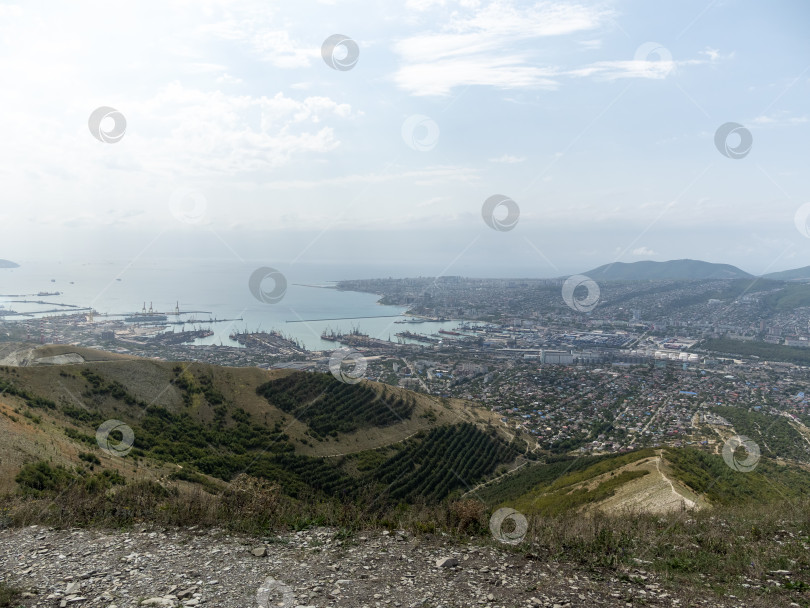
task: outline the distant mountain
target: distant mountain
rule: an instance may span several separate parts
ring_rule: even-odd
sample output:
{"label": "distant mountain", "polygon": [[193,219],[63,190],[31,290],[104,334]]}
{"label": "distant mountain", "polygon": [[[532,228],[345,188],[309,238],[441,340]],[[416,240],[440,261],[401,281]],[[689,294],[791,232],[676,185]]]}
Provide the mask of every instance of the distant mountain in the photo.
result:
{"label": "distant mountain", "polygon": [[642,261],[631,263],[624,263],[620,262],[604,265],[584,273],[593,280],[670,280],[677,279],[684,280],[735,279],[754,278],[752,275],[732,265],[712,263],[698,260],[683,259],[662,262],[650,261]]}
{"label": "distant mountain", "polygon": [[810,280],[810,266],[805,266],[805,267],[770,273],[763,275],[763,278],[775,280],[783,280],[787,281],[792,280]]}
{"label": "distant mountain", "polygon": [[0,268],[16,268],[20,266],[16,263],[9,260],[1,259],[0,260]]}

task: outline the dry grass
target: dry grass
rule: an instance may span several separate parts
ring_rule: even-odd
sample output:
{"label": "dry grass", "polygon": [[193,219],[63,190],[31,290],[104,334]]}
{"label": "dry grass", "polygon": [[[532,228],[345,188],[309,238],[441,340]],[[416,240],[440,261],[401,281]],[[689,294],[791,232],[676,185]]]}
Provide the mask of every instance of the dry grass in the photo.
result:
{"label": "dry grass", "polygon": [[[43,524],[62,528],[77,527],[126,528],[139,523],[168,527],[215,527],[241,533],[265,535],[315,526],[332,526],[347,538],[357,531],[377,529],[406,529],[417,535],[446,533],[460,540],[468,537],[539,558],[621,573],[637,568],[655,571],[670,583],[708,586],[717,593],[751,594],[764,592],[789,597],[805,597],[810,585],[810,555],[805,548],[810,542],[810,503],[729,507],[697,512],[611,515],[597,512],[587,516],[572,513],[551,517],[531,516],[525,541],[514,547],[497,543],[489,534],[489,510],[476,500],[453,500],[436,504],[382,505],[371,495],[347,502],[304,496],[294,499],[284,495],[275,484],[241,475],[226,489],[215,495],[189,484],[166,484],[144,481],[105,491],[89,491],[85,485],[73,484],[61,492],[31,497],[8,495],[0,500],[0,526]],[[778,586],[765,583],[777,569],[793,573]]]}

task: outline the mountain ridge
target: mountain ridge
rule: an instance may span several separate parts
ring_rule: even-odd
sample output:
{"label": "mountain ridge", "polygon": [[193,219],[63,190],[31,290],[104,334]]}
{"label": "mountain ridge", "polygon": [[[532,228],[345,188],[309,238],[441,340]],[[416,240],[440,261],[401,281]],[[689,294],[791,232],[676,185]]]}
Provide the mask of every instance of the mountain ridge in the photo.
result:
{"label": "mountain ridge", "polygon": [[742,279],[755,278],[755,276],[729,264],[721,264],[689,259],[681,259],[660,262],[649,260],[634,262],[617,262],[600,266],[582,274],[594,280],[697,280],[720,279]]}

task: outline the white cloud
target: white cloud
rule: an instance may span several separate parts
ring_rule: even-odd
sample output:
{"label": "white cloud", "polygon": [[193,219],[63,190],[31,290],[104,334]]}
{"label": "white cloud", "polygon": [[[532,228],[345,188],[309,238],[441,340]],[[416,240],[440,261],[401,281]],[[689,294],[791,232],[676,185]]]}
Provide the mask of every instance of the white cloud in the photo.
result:
{"label": "white cloud", "polygon": [[594,39],[592,40],[584,40],[579,42],[580,46],[587,50],[592,50],[601,49],[603,41],[600,39]]}
{"label": "white cloud", "polygon": [[637,256],[641,256],[645,257],[658,255],[657,253],[651,249],[645,246],[637,248],[632,251],[632,255]]}
{"label": "white cloud", "polygon": [[[585,5],[557,0],[540,1],[528,7],[518,6],[509,0],[496,0],[473,9],[452,11],[443,26],[435,30],[406,37],[395,43],[394,50],[401,64],[392,77],[398,87],[416,96],[447,96],[457,87],[477,85],[508,89],[557,89],[564,77],[591,77],[601,80],[628,78],[663,79],[679,67],[717,62],[734,54],[723,55],[716,49],[706,48],[699,59],[673,60],[668,50],[655,43],[645,43],[638,48],[633,58],[600,61],[579,67],[567,67],[543,61],[542,40],[552,37],[563,37],[599,29],[612,19],[613,11],[598,5]],[[601,37],[571,42],[587,50],[599,49],[602,45]],[[413,4],[423,11],[443,3],[424,0]],[[559,56],[558,52],[547,56]]]}
{"label": "white cloud", "polygon": [[751,123],[760,126],[793,126],[808,123],[808,116],[790,116],[785,112],[781,112],[774,115],[761,115],[753,119]]}
{"label": "white cloud", "polygon": [[510,164],[521,163],[527,159],[525,157],[521,157],[505,154],[499,157],[489,159],[489,162]]}
{"label": "white cloud", "polygon": [[286,69],[296,69],[309,66],[320,54],[320,43],[304,43],[292,36],[289,29],[279,22],[273,10],[266,6],[258,6],[252,3],[229,6],[220,20],[213,20],[199,27],[199,33],[208,39],[212,36],[246,45],[258,58],[269,63],[275,67]]}
{"label": "white cloud", "polygon": [[494,56],[492,57],[473,57],[441,60],[430,64],[415,64],[401,67],[394,78],[400,87],[415,95],[428,96],[440,96],[449,95],[454,87],[475,85],[490,86],[506,89],[515,88],[531,88],[556,89],[558,84],[545,69],[521,65],[524,58],[517,56]]}
{"label": "white cloud", "polygon": [[664,79],[677,66],[676,62],[664,60],[659,61],[641,60],[617,60],[615,61],[599,61],[583,67],[570,70],[567,74],[577,77],[595,77],[606,80],[614,80],[624,78],[639,78]]}
{"label": "white cloud", "polygon": [[474,169],[458,166],[440,166],[423,169],[394,172],[387,171],[379,173],[353,174],[333,178],[297,180],[282,180],[265,183],[265,187],[282,190],[293,189],[313,189],[321,187],[348,186],[363,184],[379,184],[397,181],[406,181],[410,183],[421,185],[446,184],[451,182],[468,183],[479,180],[479,172]]}
{"label": "white cloud", "polygon": [[243,82],[242,78],[235,77],[227,73],[222,73],[216,80],[216,84],[242,84]]}
{"label": "white cloud", "polygon": [[733,51],[725,54],[721,53],[719,49],[715,49],[707,46],[704,50],[698,53],[707,57],[710,63],[717,63],[724,60],[728,60],[733,58],[735,54]]}
{"label": "white cloud", "polygon": [[310,66],[310,61],[320,56],[320,49],[316,47],[307,47],[291,39],[289,33],[283,29],[278,31],[255,32],[251,41],[255,50],[275,67],[293,69]]}
{"label": "white cloud", "polygon": [[144,103],[130,106],[129,113],[141,115],[150,122],[143,126],[154,136],[148,137],[133,133],[133,144],[144,150],[140,162],[145,169],[161,174],[209,175],[213,173],[231,175],[281,166],[302,155],[329,153],[340,145],[332,127],[323,123],[329,119],[345,120],[352,116],[352,107],[319,95],[298,99],[279,93],[272,97],[241,95],[227,95],[219,91],[209,92],[185,87],[177,82],[164,88]]}
{"label": "white cloud", "polygon": [[480,0],[474,0],[446,0],[407,0],[406,4],[406,8],[416,11],[423,12],[440,6],[443,7],[449,4],[457,4],[462,7],[467,8],[474,8],[480,5]]}
{"label": "white cloud", "polygon": [[394,51],[400,56],[400,66],[393,78],[399,87],[415,95],[447,95],[458,86],[483,85],[506,89],[521,88],[554,88],[558,85],[554,78],[557,69],[535,65],[533,55],[520,48],[520,43],[545,37],[560,36],[598,28],[610,13],[605,9],[555,1],[539,2],[527,8],[518,8],[510,1],[498,0],[473,10],[454,12],[442,30],[404,38],[394,45]]}

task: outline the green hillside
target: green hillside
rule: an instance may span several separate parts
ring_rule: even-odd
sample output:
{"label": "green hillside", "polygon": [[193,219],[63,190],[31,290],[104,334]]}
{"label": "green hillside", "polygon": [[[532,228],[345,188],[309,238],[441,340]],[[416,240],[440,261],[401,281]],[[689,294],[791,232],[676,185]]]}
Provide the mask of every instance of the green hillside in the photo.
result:
{"label": "green hillside", "polygon": [[805,267],[770,273],[763,275],[763,278],[786,281],[795,280],[810,280],[810,266],[805,266]]}
{"label": "green hillside", "polygon": [[[509,444],[492,425],[475,421],[469,407],[454,409],[453,404],[388,386],[371,383],[347,384],[336,380],[331,374],[231,369],[202,365],[175,365],[143,361],[127,361],[75,366],[56,369],[0,368],[0,387],[14,410],[52,441],[64,442],[62,465],[78,464],[66,456],[73,449],[82,467],[89,463],[127,477],[135,475],[128,467],[154,467],[207,491],[246,475],[276,484],[286,496],[353,499],[369,491],[384,503],[417,499],[436,502],[486,478],[499,466],[513,461],[526,444]],[[110,458],[97,444],[95,433],[102,423],[113,418],[123,421],[132,429],[133,449],[123,458]],[[388,434],[388,440],[377,446],[366,440],[363,432]],[[0,461],[13,460],[13,452],[0,454]],[[319,450],[329,450],[330,458],[317,455]],[[16,431],[21,441],[27,431]]]}
{"label": "green hillside", "polygon": [[698,493],[705,494],[714,505],[736,505],[747,502],[753,504],[766,504],[783,500],[794,500],[806,498],[810,490],[810,473],[805,468],[778,464],[769,457],[761,457],[754,470],[747,472],[740,472],[729,467],[720,455],[707,453],[693,448],[666,449],[666,458],[676,477]]}
{"label": "green hillside", "polygon": [[316,437],[351,432],[365,426],[387,426],[405,418],[410,418],[415,407],[414,397],[389,394],[385,386],[380,394],[373,388],[365,384],[343,384],[326,374],[310,374],[298,373],[265,383],[257,388],[257,393],[264,397],[272,404],[308,425]]}
{"label": "green hillside", "polygon": [[782,289],[765,297],[764,304],[770,309],[777,312],[793,310],[798,307],[803,307],[810,306],[810,285],[804,284],[788,284]]}
{"label": "green hillside", "polygon": [[[691,581],[701,589],[709,582],[718,594],[743,595],[745,587],[729,586],[728,581],[766,581],[774,569],[795,571],[794,586],[772,590],[780,598],[799,601],[809,588],[806,528],[810,472],[797,466],[780,464],[770,456],[790,456],[799,443],[790,425],[765,424],[754,413],[717,410],[766,448],[753,472],[732,471],[720,455],[692,448],[642,450],[597,456],[546,456],[546,463],[518,457],[527,449],[521,439],[507,440],[487,412],[467,403],[435,398],[369,382],[346,386],[329,375],[137,360],[100,360],[89,364],[32,368],[0,368],[0,526],[128,527],[134,524],[214,527],[271,538],[280,531],[327,526],[334,530],[334,543],[351,549],[360,530],[407,530],[409,534],[435,534],[446,540],[474,537],[476,543],[493,543],[490,517],[498,507],[511,506],[525,516],[528,530],[515,549],[528,559],[553,563],[563,559],[620,576],[639,567],[660,573],[675,585]],[[100,425],[114,417],[132,428],[132,450],[122,457],[101,450],[95,434]],[[113,449],[125,438],[118,430],[109,435]],[[662,496],[676,498],[675,503],[656,510]],[[497,478],[496,473],[519,464],[518,468]]]}
{"label": "green hillside", "polygon": [[[627,453],[562,459],[548,463],[532,464],[474,492],[475,497],[491,507],[507,505],[527,514],[554,516],[577,511],[589,505],[595,505],[614,495],[622,485],[650,474],[643,470],[628,469],[628,466],[656,456],[658,450],[644,449]],[[731,469],[720,455],[692,448],[668,448],[661,452],[668,475],[707,500],[712,505],[734,505],[746,500],[754,504],[766,504],[786,499],[802,499],[810,493],[810,472],[801,467],[778,464],[768,453],[762,456],[755,469],[745,473]],[[750,436],[759,438],[758,434],[752,430]],[[791,445],[786,437],[785,450]],[[782,432],[777,430],[772,438]]]}

